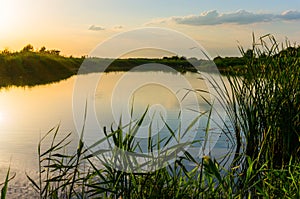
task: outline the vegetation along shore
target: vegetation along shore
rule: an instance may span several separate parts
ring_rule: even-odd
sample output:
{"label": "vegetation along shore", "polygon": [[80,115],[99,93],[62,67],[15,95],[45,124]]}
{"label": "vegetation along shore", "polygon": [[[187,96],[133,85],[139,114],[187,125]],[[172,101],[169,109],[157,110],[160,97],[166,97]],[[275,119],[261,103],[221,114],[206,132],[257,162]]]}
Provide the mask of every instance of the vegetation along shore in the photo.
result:
{"label": "vegetation along shore", "polygon": [[[0,51],[0,87],[15,86],[32,86],[42,84],[46,84],[62,80],[76,74],[83,61],[89,62],[89,66],[90,68],[85,71],[105,71],[100,68],[106,66],[106,62],[111,64],[105,70],[106,72],[115,71],[128,71],[135,67],[143,64],[154,63],[164,64],[180,72],[185,72],[187,71],[196,72],[194,65],[205,66],[207,61],[205,60],[198,60],[195,58],[188,58],[176,56],[159,58],[135,58],[117,59],[115,60],[100,58],[74,57],[70,56],[68,57],[60,55],[60,50],[48,50],[44,47],[36,51],[32,45],[29,44],[21,50],[16,52],[11,52],[7,49]],[[250,48],[243,56],[237,57],[222,57],[218,56],[213,59],[221,74],[226,74],[235,72],[235,74],[242,74],[246,66],[247,58],[251,57],[253,52]],[[295,57],[300,55],[300,48],[290,47],[279,53],[288,53],[293,52]],[[268,55],[262,55],[261,59]]]}

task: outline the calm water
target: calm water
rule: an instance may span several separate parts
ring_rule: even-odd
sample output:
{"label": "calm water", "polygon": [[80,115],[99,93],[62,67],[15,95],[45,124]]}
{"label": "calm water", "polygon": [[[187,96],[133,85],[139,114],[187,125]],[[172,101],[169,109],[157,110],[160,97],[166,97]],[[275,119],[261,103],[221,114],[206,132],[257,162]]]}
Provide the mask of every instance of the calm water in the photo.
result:
{"label": "calm water", "polygon": [[[135,119],[139,118],[148,106],[149,110],[142,127],[143,131],[137,136],[142,140],[149,134],[145,134],[152,117],[153,122],[151,125],[154,130],[166,133],[166,129],[161,121],[162,117],[175,131],[178,126],[178,122],[181,121],[183,126],[188,124],[201,112],[209,110],[209,108],[200,96],[193,93],[186,95],[189,88],[198,89],[207,89],[204,81],[200,79],[198,74],[193,73],[179,74],[181,73],[151,72],[147,72],[116,72],[101,74],[101,78],[97,87],[94,93],[82,93],[79,99],[73,99],[73,92],[77,76],[56,83],[28,88],[20,88],[14,87],[0,90],[0,170],[1,178],[10,164],[13,171],[23,174],[20,178],[24,177],[25,171],[33,174],[37,167],[37,145],[40,137],[53,127],[60,124],[60,132],[61,136],[69,132],[74,132],[72,136],[75,146],[78,139],[76,124],[79,129],[82,124],[79,117],[83,116],[85,107],[83,101],[88,103],[88,112],[86,134],[85,140],[88,144],[104,136],[101,130],[103,126],[116,126],[122,114],[123,125],[130,121],[130,114]],[[205,127],[206,120],[202,119],[199,124],[191,129],[190,137],[203,136],[201,128]],[[227,143],[225,139],[221,137],[221,141],[216,146],[213,153],[220,155],[226,153]],[[87,83],[79,86],[89,86],[89,79],[98,78],[100,74],[89,74],[79,77]],[[75,106],[81,106],[75,108],[75,121],[73,118],[73,112],[72,103],[75,102]],[[90,114],[95,116],[95,118],[90,118]],[[209,94],[203,97],[209,98]]]}

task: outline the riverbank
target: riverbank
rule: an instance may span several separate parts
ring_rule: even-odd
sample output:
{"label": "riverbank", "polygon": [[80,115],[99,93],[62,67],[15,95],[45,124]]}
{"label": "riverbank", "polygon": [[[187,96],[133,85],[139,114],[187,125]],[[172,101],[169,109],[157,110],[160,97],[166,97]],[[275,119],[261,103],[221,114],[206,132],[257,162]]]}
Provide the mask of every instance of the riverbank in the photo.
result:
{"label": "riverbank", "polygon": [[69,58],[54,54],[34,52],[27,51],[25,52],[20,52],[12,53],[0,54],[0,87],[17,86],[31,86],[50,83],[62,80],[74,75],[80,66],[83,60],[82,58],[77,58],[69,57]]}
{"label": "riverbank", "polygon": [[[247,73],[247,59],[252,56],[253,52],[252,50],[248,50],[240,57],[216,57],[212,60],[199,60],[195,58],[187,58],[178,56],[158,58],[141,58],[111,59],[84,57],[67,57],[60,55],[58,50],[46,50],[43,48],[39,51],[32,51],[33,47],[28,45],[18,52],[10,52],[5,50],[0,53],[0,87],[17,86],[31,86],[56,82],[68,78],[77,73],[83,61],[87,67],[80,71],[82,73],[97,72],[128,71],[139,65],[156,63],[168,66],[181,73],[187,72],[197,72],[197,70],[209,71],[212,66],[216,65],[220,73],[224,75],[228,74],[233,75],[243,75]],[[287,53],[292,56],[300,57],[300,47],[289,47],[272,55],[261,54],[260,56],[255,58],[254,61],[262,60],[269,56],[279,56]]]}
{"label": "riverbank", "polygon": [[[18,52],[10,52],[5,50],[0,53],[0,87],[19,86],[32,86],[56,82],[68,78],[77,73],[83,62],[84,62],[86,67],[81,70],[80,73],[121,71],[128,71],[137,66],[145,64],[160,64],[168,66],[181,73],[190,72],[197,72],[198,68],[197,69],[193,66],[200,66],[201,70],[205,71],[209,70],[212,65],[214,65],[212,61],[203,60],[199,60],[195,58],[188,58],[175,56],[171,57],[155,58],[139,58],[113,59],[78,57],[69,57],[61,56],[57,50],[46,50],[42,48],[40,51],[33,51],[33,46],[28,45]],[[223,58],[219,57],[214,59],[214,61],[217,65],[219,70],[222,74],[226,74],[233,70],[242,70],[244,62],[242,58]],[[233,60],[231,62],[227,60]]]}

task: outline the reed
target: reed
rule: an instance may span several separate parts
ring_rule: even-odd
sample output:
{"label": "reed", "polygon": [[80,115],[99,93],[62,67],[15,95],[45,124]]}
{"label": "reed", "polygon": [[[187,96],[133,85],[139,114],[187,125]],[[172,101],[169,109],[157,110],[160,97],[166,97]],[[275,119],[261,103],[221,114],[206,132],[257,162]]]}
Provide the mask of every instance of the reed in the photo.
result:
{"label": "reed", "polygon": [[[278,197],[278,194],[287,197],[282,193],[287,189],[283,186],[290,186],[294,188],[295,183],[291,184],[284,181],[282,177],[286,175],[289,168],[297,168],[299,165],[300,145],[300,122],[299,118],[300,108],[300,75],[299,58],[300,52],[298,47],[292,45],[288,42],[280,45],[273,36],[268,34],[256,40],[254,36],[252,49],[246,51],[241,47],[239,48],[246,63],[244,72],[238,71],[232,71],[227,78],[230,84],[230,88],[226,88],[225,92],[219,92],[218,99],[224,106],[230,121],[236,140],[237,145],[236,150],[235,160],[232,166],[238,166],[241,174],[247,173],[250,168],[258,172],[253,181],[258,185],[251,188],[249,192],[255,195],[260,194],[266,197]],[[239,178],[238,187],[243,186],[247,180],[247,175],[240,175],[245,177]],[[212,81],[216,88],[220,91],[221,86]],[[250,158],[253,165],[245,161],[245,157]],[[297,171],[289,174],[291,178]],[[300,195],[297,188],[295,194]]]}
{"label": "reed", "polygon": [[12,174],[14,175],[10,176],[10,168],[9,166],[7,173],[6,172],[6,177],[4,183],[1,183],[0,186],[2,186],[1,191],[1,199],[5,199],[7,195],[8,187],[8,183],[14,178],[16,174]]}
{"label": "reed", "polygon": [[289,164],[290,158],[300,156],[300,144],[299,135],[300,123],[299,119],[300,107],[300,78],[299,55],[297,48],[290,46],[290,42],[286,42],[286,46],[279,44],[272,35],[265,35],[257,41],[253,38],[253,45],[252,50],[246,52],[241,47],[240,50],[246,61],[246,72],[242,78],[234,76],[228,78],[233,91],[235,104],[232,110],[238,119],[238,124],[245,139],[245,154],[253,158],[259,158],[258,164],[262,165],[267,161],[269,168],[276,169],[282,168]]}

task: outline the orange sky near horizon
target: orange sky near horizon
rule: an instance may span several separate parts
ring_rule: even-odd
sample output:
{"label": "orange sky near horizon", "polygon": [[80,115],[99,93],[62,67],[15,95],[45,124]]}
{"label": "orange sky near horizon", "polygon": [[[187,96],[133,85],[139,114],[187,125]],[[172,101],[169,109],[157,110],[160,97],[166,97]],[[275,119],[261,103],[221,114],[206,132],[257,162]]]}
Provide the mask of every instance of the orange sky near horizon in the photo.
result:
{"label": "orange sky near horizon", "polygon": [[225,5],[221,0],[215,0],[211,2],[197,1],[193,0],[185,4],[177,0],[171,5],[169,0],[163,2],[153,1],[136,1],[132,0],[120,1],[113,0],[109,2],[100,0],[80,1],[76,0],[72,1],[46,0],[37,1],[31,0],[0,0],[0,51],[6,48],[12,51],[18,51],[28,44],[32,44],[36,50],[44,46],[48,49],[59,49],[62,55],[68,55],[78,56],[87,55],[100,43],[119,33],[137,28],[153,26],[158,27],[169,28],[183,33],[199,42],[213,57],[218,55],[227,56],[239,55],[238,44],[246,48],[250,47],[252,40],[252,31],[258,36],[271,33],[282,42],[286,38],[293,42],[299,42],[300,28],[300,3],[292,0],[285,3],[277,2],[268,7],[264,3],[258,6],[254,4],[248,5],[234,0]]}

